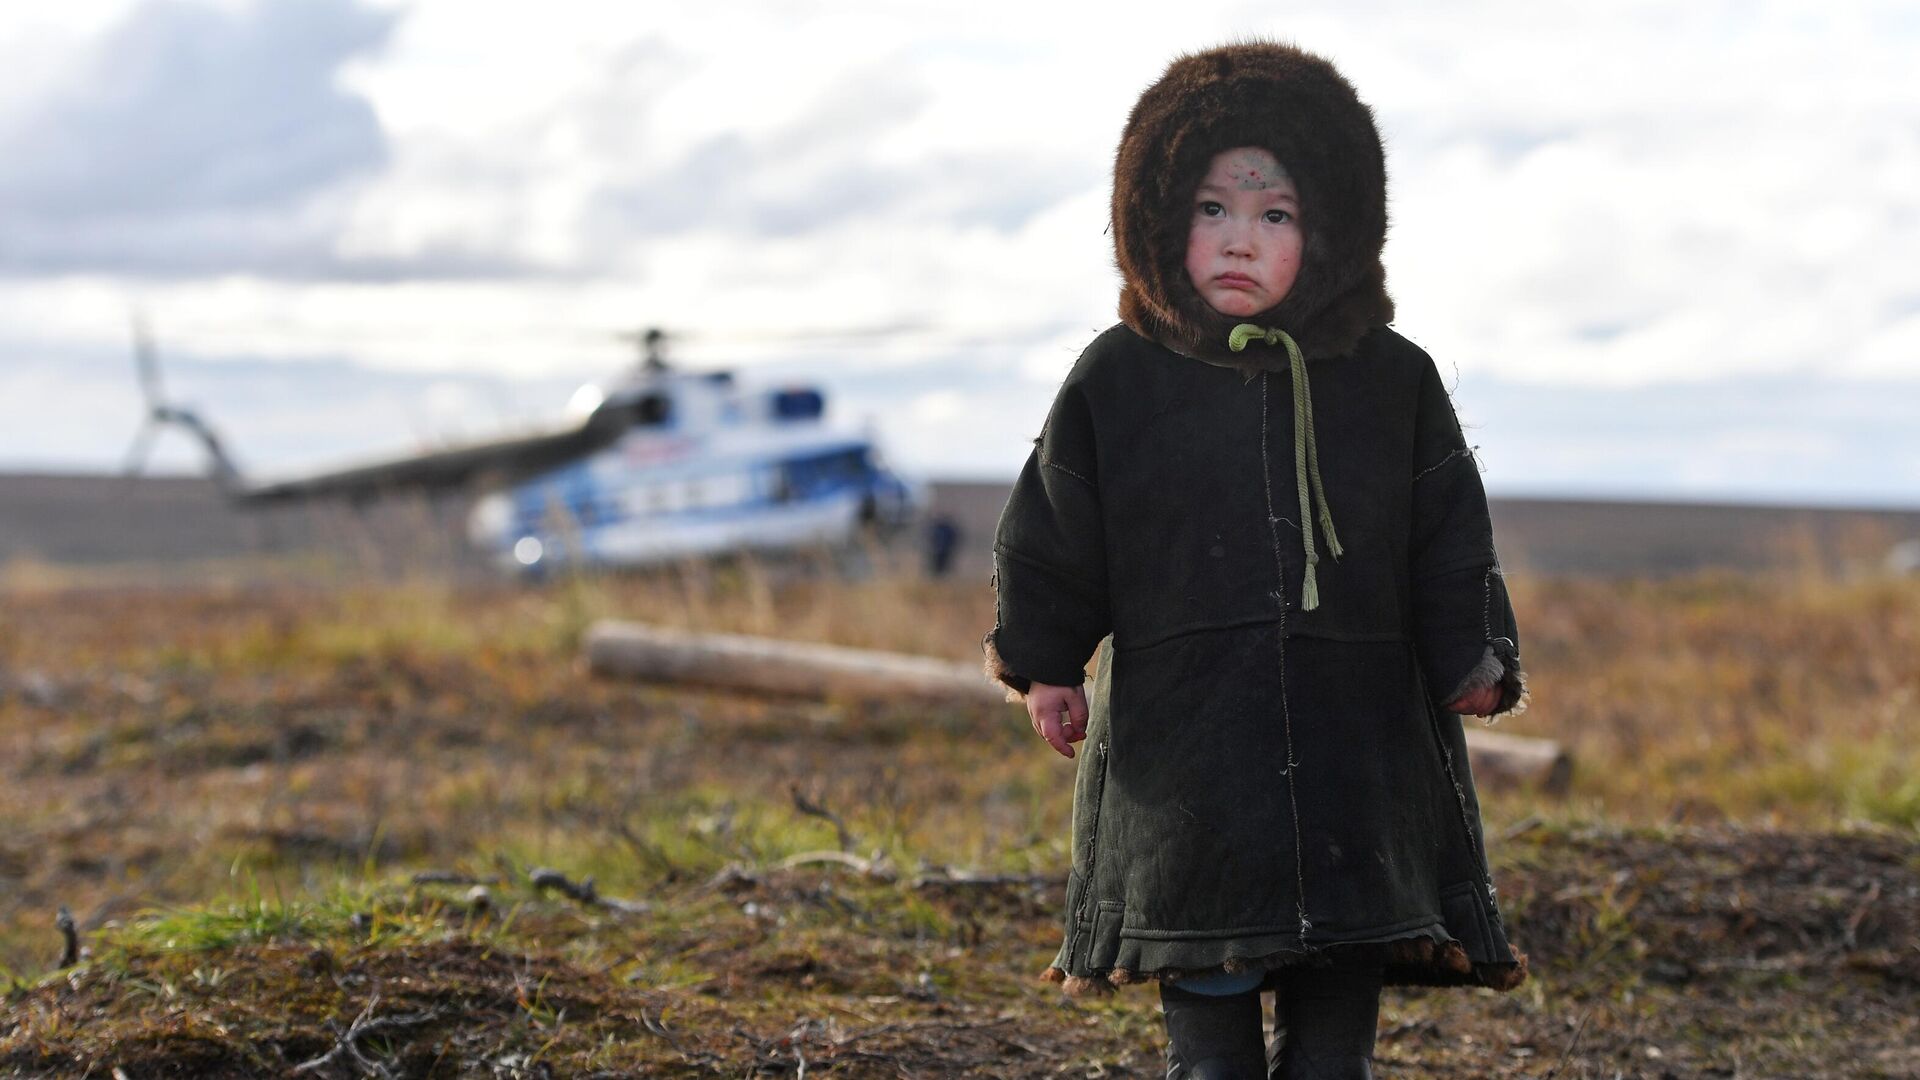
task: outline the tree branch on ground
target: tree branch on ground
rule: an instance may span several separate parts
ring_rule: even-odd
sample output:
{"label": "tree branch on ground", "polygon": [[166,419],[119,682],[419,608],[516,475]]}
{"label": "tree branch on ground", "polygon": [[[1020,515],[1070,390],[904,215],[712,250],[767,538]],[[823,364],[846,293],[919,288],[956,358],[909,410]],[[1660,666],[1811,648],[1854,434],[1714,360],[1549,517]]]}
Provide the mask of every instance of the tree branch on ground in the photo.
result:
{"label": "tree branch on ground", "polygon": [[291,1072],[298,1074],[320,1071],[338,1063],[351,1063],[358,1074],[390,1078],[395,1075],[386,1065],[369,1057],[360,1050],[357,1044],[360,1039],[385,1032],[432,1022],[446,1014],[444,1010],[435,1009],[424,1012],[375,1018],[373,1014],[381,999],[377,989],[371,995],[366,1005],[350,1024],[346,1031],[337,1037],[336,1045],[324,1055],[295,1066]]}

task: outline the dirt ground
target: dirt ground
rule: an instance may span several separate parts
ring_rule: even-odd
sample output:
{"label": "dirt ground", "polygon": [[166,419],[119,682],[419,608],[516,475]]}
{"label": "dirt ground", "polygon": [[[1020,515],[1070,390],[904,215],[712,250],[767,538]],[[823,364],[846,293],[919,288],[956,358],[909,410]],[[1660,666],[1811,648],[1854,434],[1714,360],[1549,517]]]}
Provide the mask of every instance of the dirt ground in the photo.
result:
{"label": "dirt ground", "polygon": [[[47,593],[8,596],[0,659],[0,1077],[833,1075],[854,1076],[1156,1076],[1162,1066],[1153,990],[1071,1001],[1033,977],[1055,948],[1066,851],[1064,777],[1011,715],[989,709],[915,710],[765,701],[586,680],[569,663],[583,602],[565,593]],[[1523,792],[1489,793],[1489,844],[1511,936],[1529,955],[1533,978],[1516,992],[1392,989],[1383,1006],[1378,1074],[1389,1077],[1920,1077],[1920,845],[1911,826],[1737,822],[1720,813],[1674,813],[1657,821],[1613,819]],[[875,633],[927,653],[913,635],[976,623],[981,611],[918,593],[891,599],[914,616]],[[621,602],[659,617],[691,611],[688,594],[636,591]],[[84,953],[64,967],[54,913],[65,907]],[[777,620],[802,621],[783,592],[756,600]],[[848,638],[823,614],[815,636]]]}

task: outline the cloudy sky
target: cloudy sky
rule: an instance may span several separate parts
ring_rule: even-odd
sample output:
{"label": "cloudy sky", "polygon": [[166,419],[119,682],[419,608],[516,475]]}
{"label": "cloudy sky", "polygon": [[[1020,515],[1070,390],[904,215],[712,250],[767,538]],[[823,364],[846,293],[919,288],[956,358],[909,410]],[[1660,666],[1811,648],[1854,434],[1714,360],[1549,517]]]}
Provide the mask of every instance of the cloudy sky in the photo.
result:
{"label": "cloudy sky", "polygon": [[[70,0],[0,7],[0,469],[115,469],[142,414],[129,360],[129,310],[145,311],[165,359],[168,389],[222,426],[247,466],[266,472],[512,428],[555,415],[578,383],[614,375],[631,360],[620,333],[656,323],[676,333],[683,362],[735,366],[748,378],[821,380],[843,419],[876,425],[896,461],[924,476],[1011,476],[1079,346],[1111,321],[1116,283],[1104,221],[1109,156],[1129,104],[1175,52],[1249,34],[1286,37],[1335,59],[1376,109],[1388,147],[1394,218],[1387,259],[1401,329],[1458,376],[1456,401],[1496,492],[1920,505],[1920,76],[1920,8],[1910,3],[1458,3],[1038,4],[509,2],[489,0]],[[178,436],[161,442],[156,467],[190,470],[197,456]]]}

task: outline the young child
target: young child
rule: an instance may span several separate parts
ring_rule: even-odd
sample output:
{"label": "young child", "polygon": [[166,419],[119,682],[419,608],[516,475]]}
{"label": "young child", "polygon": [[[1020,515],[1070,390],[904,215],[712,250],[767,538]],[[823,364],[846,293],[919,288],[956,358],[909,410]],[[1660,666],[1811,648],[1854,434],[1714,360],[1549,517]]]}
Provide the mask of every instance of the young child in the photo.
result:
{"label": "young child", "polygon": [[[1329,62],[1286,45],[1246,42],[1178,58],[1134,106],[1116,156],[1112,209],[1123,323],[1098,336],[1067,375],[1000,521],[995,546],[996,626],[985,639],[989,673],[1025,698],[1036,732],[1069,759],[1080,741],[1064,943],[1047,975],[1073,993],[1158,978],[1169,1035],[1171,1077],[1368,1077],[1382,984],[1517,986],[1526,975],[1497,912],[1459,714],[1511,712],[1525,698],[1514,627],[1479,475],[1432,360],[1394,330],[1381,257],[1387,221],[1382,147],[1369,110]],[[1276,1046],[1262,1047],[1259,989],[1277,992]],[[1087,661],[1107,637],[1090,710],[1081,686]]]}

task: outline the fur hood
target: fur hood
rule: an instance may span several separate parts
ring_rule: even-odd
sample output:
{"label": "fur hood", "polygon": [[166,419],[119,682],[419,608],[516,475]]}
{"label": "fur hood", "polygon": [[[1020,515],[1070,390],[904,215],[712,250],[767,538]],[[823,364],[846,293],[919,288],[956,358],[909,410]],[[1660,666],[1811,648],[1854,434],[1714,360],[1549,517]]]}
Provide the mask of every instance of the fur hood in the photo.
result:
{"label": "fur hood", "polygon": [[[1349,354],[1366,331],[1390,322],[1394,314],[1381,259],[1387,224],[1384,154],[1371,112],[1330,62],[1289,45],[1249,41],[1180,57],[1143,93],[1130,115],[1116,155],[1111,217],[1118,266],[1123,276],[1119,316],[1134,331],[1183,355],[1237,367],[1246,366],[1253,354],[1232,354],[1227,347],[1228,332],[1238,323],[1251,322],[1288,331],[1309,359]],[[1299,189],[1306,242],[1299,276],[1284,301],[1269,310],[1244,319],[1223,315],[1207,305],[1188,279],[1184,264],[1193,193],[1217,152],[1239,146],[1259,146],[1273,153]]]}

